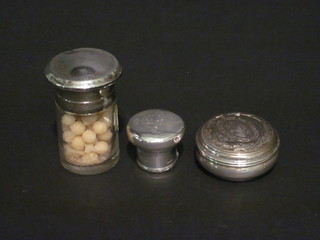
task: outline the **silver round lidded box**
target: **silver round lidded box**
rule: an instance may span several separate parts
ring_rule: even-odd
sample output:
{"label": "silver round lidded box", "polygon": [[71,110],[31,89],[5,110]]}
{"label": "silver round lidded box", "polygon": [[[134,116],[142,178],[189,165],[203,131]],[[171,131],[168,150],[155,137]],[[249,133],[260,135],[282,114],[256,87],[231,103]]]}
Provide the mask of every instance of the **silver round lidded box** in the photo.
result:
{"label": "silver round lidded box", "polygon": [[253,114],[241,113],[226,113],[214,117],[207,121],[198,131],[196,135],[196,141],[197,149],[196,153],[198,161],[203,167],[211,173],[223,179],[234,181],[243,181],[255,178],[267,172],[275,165],[278,154],[280,141],[276,130],[265,120]]}

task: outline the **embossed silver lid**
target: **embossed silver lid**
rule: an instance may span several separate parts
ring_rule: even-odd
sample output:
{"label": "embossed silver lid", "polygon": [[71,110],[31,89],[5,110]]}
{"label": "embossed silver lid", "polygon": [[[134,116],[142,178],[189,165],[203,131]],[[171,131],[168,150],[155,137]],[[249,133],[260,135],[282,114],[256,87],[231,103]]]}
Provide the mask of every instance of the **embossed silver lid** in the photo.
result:
{"label": "embossed silver lid", "polygon": [[276,152],[278,150],[280,141],[276,131],[268,122],[261,118],[252,114],[240,113],[228,113],[216,116],[207,121],[198,131],[196,135],[196,142],[200,155],[209,161],[222,165],[238,167],[258,165],[259,164],[269,160]]}
{"label": "embossed silver lid", "polygon": [[52,58],[45,70],[46,76],[50,82],[59,88],[69,90],[87,90],[112,84],[120,75],[122,71],[122,69],[117,59],[110,53],[100,49],[92,48],[81,48],[61,53]]}
{"label": "embossed silver lid", "polygon": [[164,149],[176,145],[181,139],[183,135],[184,131],[184,123],[182,119],[177,115],[169,111],[157,109],[150,109],[138,113],[133,116],[129,121],[127,127],[127,131],[129,139],[132,143],[142,148],[147,149]]}

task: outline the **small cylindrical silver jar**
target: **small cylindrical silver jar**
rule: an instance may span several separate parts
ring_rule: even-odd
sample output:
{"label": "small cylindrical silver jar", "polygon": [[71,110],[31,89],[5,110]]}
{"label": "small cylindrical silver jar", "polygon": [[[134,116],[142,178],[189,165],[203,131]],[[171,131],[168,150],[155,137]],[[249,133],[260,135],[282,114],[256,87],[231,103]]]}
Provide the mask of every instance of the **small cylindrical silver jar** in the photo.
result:
{"label": "small cylindrical silver jar", "polygon": [[169,111],[158,109],[150,109],[138,113],[131,117],[127,125],[127,133],[129,141],[134,145],[137,146],[137,162],[140,167],[148,172],[161,173],[169,170],[175,166],[179,153],[176,146],[179,144],[184,134],[185,128],[183,120],[177,115]]}
{"label": "small cylindrical silver jar", "polygon": [[122,69],[117,59],[111,54],[103,50],[91,48],[80,48],[58,54],[51,60],[46,68],[45,73],[48,80],[56,87],[56,102],[59,152],[62,166],[73,173],[88,175],[102,173],[113,167],[119,161],[118,124],[118,113],[114,88],[114,83],[121,74]]}
{"label": "small cylindrical silver jar", "polygon": [[205,123],[198,131],[196,135],[196,141],[197,149],[196,153],[198,161],[206,170],[219,177],[227,180],[236,181],[243,181],[255,178],[269,171],[276,163],[280,141],[276,130],[267,122],[263,119],[252,114],[238,113],[227,113],[212,118]]}

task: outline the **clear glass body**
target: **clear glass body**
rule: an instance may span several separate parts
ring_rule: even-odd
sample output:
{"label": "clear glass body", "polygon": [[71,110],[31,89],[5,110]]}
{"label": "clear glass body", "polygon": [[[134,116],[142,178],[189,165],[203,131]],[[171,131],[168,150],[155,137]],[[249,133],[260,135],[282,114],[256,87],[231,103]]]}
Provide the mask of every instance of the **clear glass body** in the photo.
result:
{"label": "clear glass body", "polygon": [[69,112],[56,105],[57,109],[58,140],[60,156],[60,160],[63,167],[74,173],[85,175],[98,174],[106,171],[115,166],[119,159],[118,121],[118,111],[116,103],[115,102],[101,111],[88,114],[81,114]]}

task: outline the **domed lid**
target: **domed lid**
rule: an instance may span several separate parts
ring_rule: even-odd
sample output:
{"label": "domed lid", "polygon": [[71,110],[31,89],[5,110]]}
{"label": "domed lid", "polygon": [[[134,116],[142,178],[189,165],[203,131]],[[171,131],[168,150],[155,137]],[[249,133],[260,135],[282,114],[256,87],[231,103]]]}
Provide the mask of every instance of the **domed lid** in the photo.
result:
{"label": "domed lid", "polygon": [[69,51],[63,52],[52,58],[52,59],[47,66],[45,72],[46,76],[50,82],[59,88],[71,90],[85,90],[112,84],[120,75],[122,71],[122,69],[117,59],[110,53],[100,49],[90,48],[80,48]]}
{"label": "domed lid", "polygon": [[196,137],[196,143],[200,154],[207,159],[224,165],[233,166],[245,166],[254,165],[267,160],[278,150],[279,144],[279,138],[275,129],[267,122],[263,119],[252,114],[240,113],[226,113],[212,118],[205,123],[198,131]]}
{"label": "domed lid", "polygon": [[128,137],[131,142],[139,147],[147,149],[164,149],[175,145],[179,143],[184,133],[184,123],[182,119],[177,115],[169,111],[156,109],[151,109],[149,110],[143,111],[136,114],[129,120],[127,127],[127,131]]}

